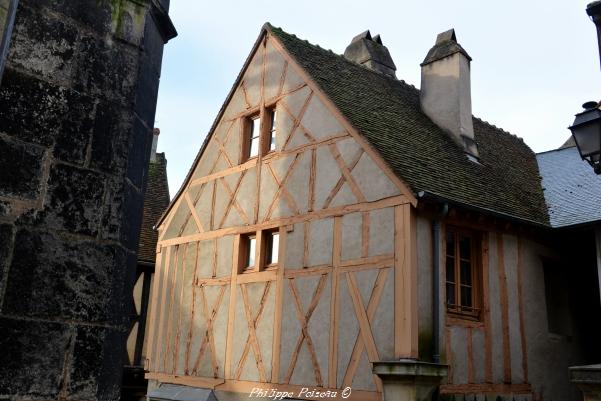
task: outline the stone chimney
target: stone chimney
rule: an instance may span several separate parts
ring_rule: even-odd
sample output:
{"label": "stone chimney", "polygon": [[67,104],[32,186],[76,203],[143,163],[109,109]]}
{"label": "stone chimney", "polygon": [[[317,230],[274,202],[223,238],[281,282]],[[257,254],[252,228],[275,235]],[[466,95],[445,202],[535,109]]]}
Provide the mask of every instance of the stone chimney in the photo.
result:
{"label": "stone chimney", "polygon": [[470,78],[470,64],[471,58],[468,54],[457,42],[454,28],[438,35],[435,45],[431,48],[421,66],[421,88],[420,99],[422,111],[435,123],[447,133],[463,149],[470,159],[477,161],[479,155],[474,136],[472,117]]}
{"label": "stone chimney", "polygon": [[156,153],[158,142],[158,138],[160,134],[160,129],[158,128],[154,128],[153,131],[153,139],[151,148],[150,159],[151,163],[156,161]]}
{"label": "stone chimney", "polygon": [[372,39],[369,29],[353,38],[351,42],[345,50],[344,57],[349,60],[367,67],[368,68],[388,76],[396,78],[395,73],[396,67],[387,48],[382,43],[380,35],[376,35]]}

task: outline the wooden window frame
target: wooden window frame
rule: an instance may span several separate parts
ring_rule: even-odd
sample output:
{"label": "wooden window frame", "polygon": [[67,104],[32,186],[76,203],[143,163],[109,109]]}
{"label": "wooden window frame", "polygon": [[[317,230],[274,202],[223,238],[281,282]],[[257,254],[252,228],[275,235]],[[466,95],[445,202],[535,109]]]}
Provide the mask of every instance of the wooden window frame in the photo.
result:
{"label": "wooden window frame", "polygon": [[[261,141],[263,120],[261,117],[261,113],[256,113],[256,112],[242,118],[242,142],[241,157],[240,164],[252,159],[259,157],[261,154]],[[252,155],[250,154],[252,147],[252,139],[254,138],[253,121],[257,119],[261,120],[260,121],[259,126],[259,133],[258,138],[259,142],[258,147],[258,151],[256,155]]]}
{"label": "wooden window frame", "polygon": [[[240,164],[255,158],[260,158],[274,152],[276,149],[271,150],[271,138],[277,135],[277,127],[272,127],[274,115],[277,115],[277,103],[271,103],[273,104],[263,105],[257,110],[257,108],[247,115],[241,117],[242,137]],[[252,129],[254,119],[260,119],[258,141],[258,153],[255,155],[251,155],[252,141],[254,132]]]}
{"label": "wooden window frame", "polygon": [[[267,264],[269,249],[273,245],[269,243],[274,234],[281,236],[281,232],[280,227],[276,228],[261,230],[254,232],[240,234],[239,249],[238,271],[240,274],[261,272],[267,270],[273,270],[278,268],[280,257],[279,246],[278,249],[278,262]],[[255,239],[255,263],[252,267],[248,266],[250,239]]]}
{"label": "wooden window frame", "polygon": [[[443,239],[444,243],[444,289],[445,293],[444,300],[447,314],[455,318],[477,321],[481,321],[482,315],[483,296],[482,283],[482,235],[476,231],[456,226],[447,226],[445,232]],[[471,306],[465,306],[461,304],[461,271],[460,236],[465,236],[471,239],[470,259],[471,273]],[[453,257],[454,263],[454,282],[447,281],[447,259],[449,256]],[[455,304],[450,305],[447,301],[447,287],[450,282],[454,286],[455,294]],[[454,255],[449,255],[447,247],[447,238],[450,232],[453,235]]]}
{"label": "wooden window frame", "polygon": [[[252,232],[250,233],[240,234],[240,239],[239,243],[240,248],[239,252],[238,271],[240,273],[246,273],[259,271],[257,267],[261,265],[257,263],[256,249],[257,250],[258,239],[256,233]],[[253,239],[255,240],[255,249],[254,264],[252,267],[248,264],[250,256],[250,244]]]}
{"label": "wooden window frame", "polygon": [[264,126],[265,124],[262,151],[262,155],[266,155],[275,151],[276,149],[274,145],[274,149],[271,149],[271,145],[272,137],[275,142],[277,133],[277,129],[274,125],[274,117],[276,117],[276,124],[277,122],[277,105],[273,105],[265,108],[264,115]]}
{"label": "wooden window frame", "polygon": [[[262,252],[263,258],[262,265],[265,270],[274,269],[278,267],[279,261],[280,232],[279,227],[274,229],[264,230],[262,234],[262,244],[261,244],[264,248]],[[273,250],[273,239],[274,235],[278,235],[278,259],[274,264],[273,262],[267,263],[267,261],[271,258]]]}

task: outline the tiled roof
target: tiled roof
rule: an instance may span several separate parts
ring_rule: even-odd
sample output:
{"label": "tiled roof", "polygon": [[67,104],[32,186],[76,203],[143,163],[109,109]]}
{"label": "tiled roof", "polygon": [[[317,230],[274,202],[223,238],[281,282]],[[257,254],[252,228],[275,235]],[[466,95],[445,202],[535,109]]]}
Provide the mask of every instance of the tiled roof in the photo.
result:
{"label": "tiled roof", "polygon": [[266,28],[278,39],[290,54],[311,77],[349,121],[373,146],[401,179],[408,183],[416,194],[423,192],[454,202],[539,224],[548,225],[548,217],[535,155],[523,140],[479,119],[474,118],[474,129],[480,155],[480,164],[469,161],[462,150],[420,110],[419,90],[406,83],[375,72],[267,24]]}
{"label": "tiled roof", "polygon": [[153,227],[167,208],[170,202],[166,168],[167,162],[164,153],[156,153],[156,161],[150,162],[148,175],[148,179],[144,202],[143,216],[138,253],[138,260],[148,262],[154,263],[156,255],[156,246],[158,238],[158,234]]}
{"label": "tiled roof", "polygon": [[554,227],[562,227],[593,222],[601,220],[601,177],[596,175],[588,163],[582,160],[576,147],[570,147],[537,154],[537,158],[542,177],[542,182],[544,193],[549,209],[550,224]]}

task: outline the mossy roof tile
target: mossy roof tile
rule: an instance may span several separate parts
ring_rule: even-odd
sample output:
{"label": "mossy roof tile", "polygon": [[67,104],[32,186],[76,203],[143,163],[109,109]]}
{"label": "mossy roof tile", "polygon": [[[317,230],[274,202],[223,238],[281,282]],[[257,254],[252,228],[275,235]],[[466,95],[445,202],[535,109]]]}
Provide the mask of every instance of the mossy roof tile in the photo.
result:
{"label": "mossy roof tile", "polygon": [[277,38],[289,53],[310,76],[348,120],[371,144],[401,179],[408,183],[415,193],[425,192],[455,202],[543,225],[548,225],[549,221],[535,155],[522,139],[477,118],[473,118],[475,137],[480,155],[480,165],[468,160],[463,151],[437,126],[420,109],[419,90],[403,81],[391,78],[349,61],[343,57],[309,43],[270,25],[265,26]]}

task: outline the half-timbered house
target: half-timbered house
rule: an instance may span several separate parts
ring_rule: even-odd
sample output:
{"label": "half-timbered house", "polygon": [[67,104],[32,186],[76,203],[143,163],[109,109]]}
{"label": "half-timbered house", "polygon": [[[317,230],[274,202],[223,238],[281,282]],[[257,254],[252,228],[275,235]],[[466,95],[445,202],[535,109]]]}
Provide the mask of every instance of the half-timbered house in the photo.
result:
{"label": "half-timbered house", "polygon": [[[506,397],[518,400],[567,399],[576,393],[567,381],[567,366],[585,362],[599,350],[585,349],[587,334],[581,319],[571,319],[564,302],[571,290],[561,273],[546,273],[564,257],[550,222],[536,157],[523,140],[471,115],[470,56],[457,42],[454,31],[442,33],[422,64],[421,91],[395,77],[395,64],[379,36],[357,35],[341,57],[266,23],[180,190],[158,225],[159,237],[146,368],[151,397],[167,398],[186,389],[209,399],[246,399],[249,395],[269,398],[272,390],[289,392],[288,398],[317,399],[320,395],[309,391],[338,391],[338,400],[348,386],[351,400],[423,399],[430,391],[425,384],[440,381],[439,393],[475,399]],[[599,311],[598,287],[576,299],[577,307]],[[573,282],[597,283],[594,269],[580,269]]]}

